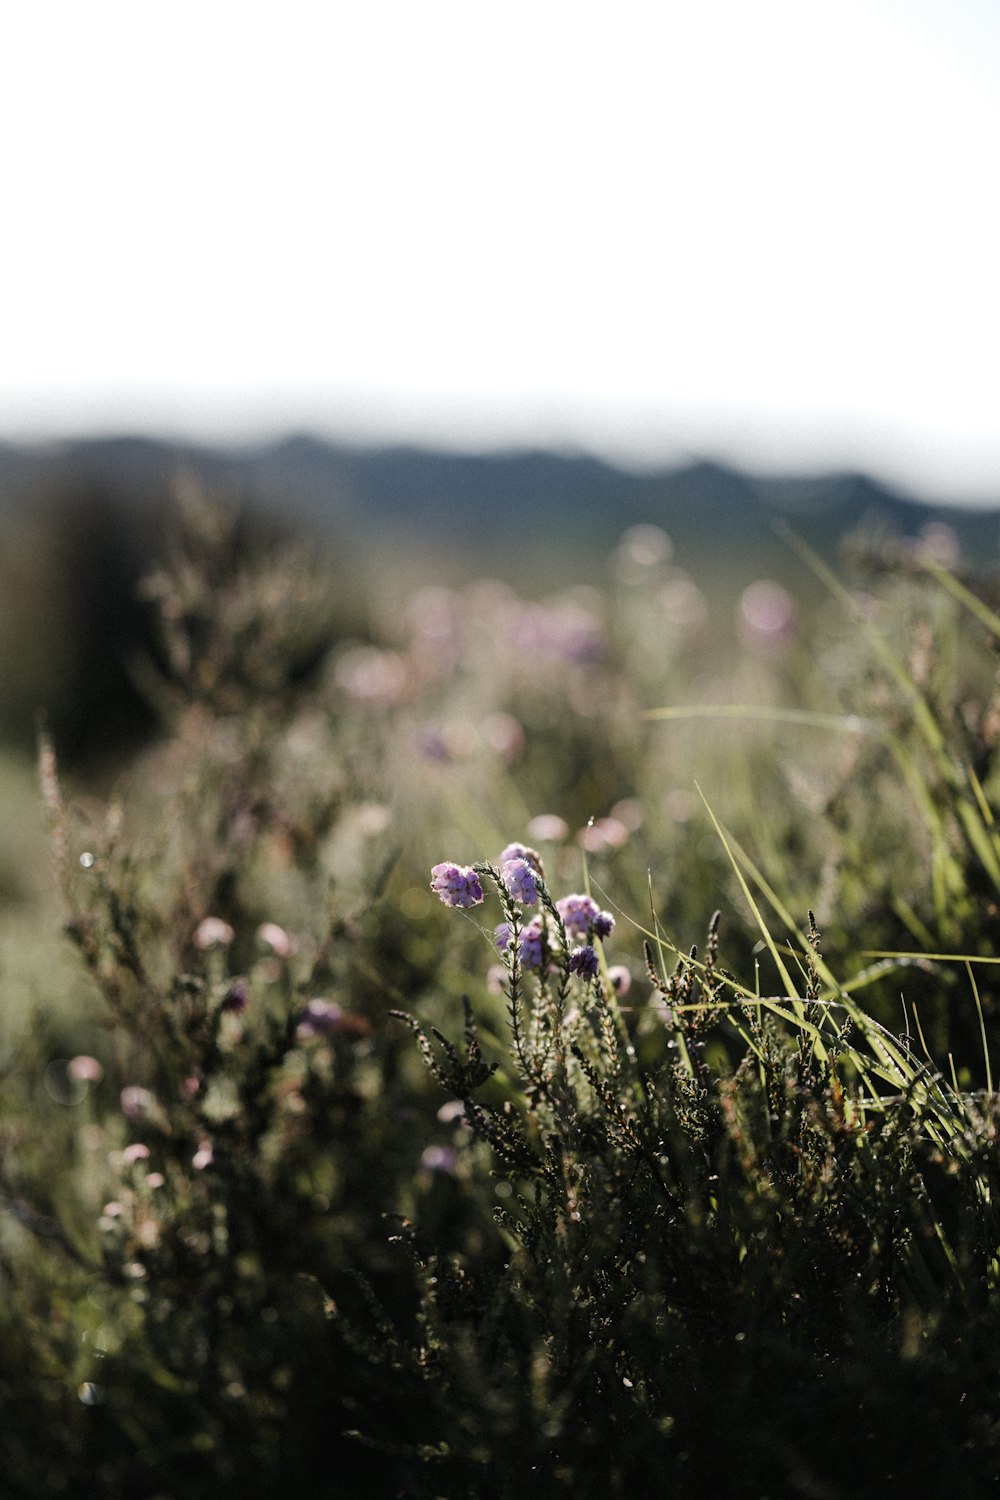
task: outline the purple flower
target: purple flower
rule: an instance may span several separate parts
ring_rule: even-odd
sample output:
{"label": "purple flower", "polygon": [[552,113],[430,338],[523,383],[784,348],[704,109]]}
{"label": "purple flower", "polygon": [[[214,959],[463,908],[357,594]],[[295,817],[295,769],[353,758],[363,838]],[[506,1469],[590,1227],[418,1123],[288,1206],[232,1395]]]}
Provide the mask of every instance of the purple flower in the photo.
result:
{"label": "purple flower", "polygon": [[457,1152],[453,1147],[440,1145],[431,1145],[424,1149],[421,1158],[421,1166],[433,1172],[438,1172],[448,1175],[454,1175],[457,1159]]}
{"label": "purple flower", "polygon": [[615,920],[611,914],[601,909],[594,918],[592,924],[595,935],[602,940],[609,936],[615,925]]}
{"label": "purple flower", "polygon": [[520,950],[520,960],[523,968],[528,969],[540,968],[543,960],[543,949],[545,945],[545,934],[543,924],[540,918],[534,918],[522,931]]}
{"label": "purple flower", "polygon": [[590,896],[574,893],[559,900],[556,905],[567,931],[568,936],[572,938],[585,938],[594,919],[598,916],[599,910],[596,904]]}
{"label": "purple flower", "polygon": [[[544,942],[544,933],[541,919],[536,917],[522,929],[519,951],[519,959],[522,967],[526,969],[541,968]],[[495,944],[501,955],[507,955],[512,945],[512,930],[509,923],[501,923],[495,929]]]}
{"label": "purple flower", "polygon": [[249,1007],[249,997],[246,985],[243,981],[238,980],[230,986],[222,1000],[221,1007],[222,1011],[237,1014],[243,1014]]}
{"label": "purple flower", "polygon": [[300,1017],[297,1029],[300,1035],[305,1036],[327,1035],[335,1033],[342,1027],[344,1013],[342,1007],[335,1002],[320,998],[312,998],[307,1003]]}
{"label": "purple flower", "polygon": [[588,943],[574,948],[569,958],[569,970],[585,979],[591,979],[595,977],[598,971],[598,961],[596,952]]}
{"label": "purple flower", "polygon": [[420,753],[428,759],[434,761],[448,761],[451,757],[451,753],[445,740],[438,731],[428,728],[419,732],[416,737],[416,743]]}
{"label": "purple flower", "polygon": [[301,1038],[321,1037],[337,1035],[351,1042],[359,1041],[369,1036],[372,1028],[369,1022],[361,1015],[345,1010],[337,1003],[317,996],[308,1001],[299,1018],[296,1034]]}
{"label": "purple flower", "polygon": [[431,888],[445,905],[454,907],[467,908],[482,903],[485,897],[477,873],[470,867],[463,867],[450,862],[442,862],[432,868]]}
{"label": "purple flower", "polygon": [[486,976],[486,982],[487,988],[491,994],[498,995],[504,993],[504,983],[506,976],[506,970],[503,965],[497,964],[490,966]]}
{"label": "purple flower", "polygon": [[577,939],[586,938],[591,932],[599,938],[603,939],[609,936],[615,925],[615,920],[611,914],[598,908],[596,903],[590,896],[581,894],[571,894],[556,903],[569,937]]}
{"label": "purple flower", "polygon": [[542,863],[537,851],[519,842],[515,842],[508,845],[501,853],[499,857],[499,862],[502,868],[508,862],[519,860],[527,862],[534,872],[539,875],[543,875]]}
{"label": "purple flower", "polygon": [[502,866],[502,875],[504,883],[512,899],[528,906],[534,905],[537,898],[536,872],[525,858],[519,857],[506,860]]}

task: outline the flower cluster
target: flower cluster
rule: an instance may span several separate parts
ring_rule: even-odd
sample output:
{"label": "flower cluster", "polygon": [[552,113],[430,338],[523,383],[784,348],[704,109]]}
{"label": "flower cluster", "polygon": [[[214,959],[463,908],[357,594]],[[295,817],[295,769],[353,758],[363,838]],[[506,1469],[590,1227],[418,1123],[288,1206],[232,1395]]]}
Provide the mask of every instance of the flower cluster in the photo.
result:
{"label": "flower cluster", "polygon": [[607,938],[616,924],[611,914],[598,908],[597,903],[588,895],[574,893],[556,902],[556,907],[565,926],[567,934],[571,939],[587,940],[591,933],[601,939]]}
{"label": "flower cluster", "polygon": [[501,866],[514,861],[524,861],[541,878],[544,874],[541,858],[536,850],[518,842],[514,842],[505,847],[498,858]]}
{"label": "flower cluster", "polygon": [[530,906],[535,904],[537,897],[536,872],[527,860],[521,857],[505,861],[502,866],[502,873],[505,886],[512,899],[524,905]]}
{"label": "flower cluster", "polygon": [[[587,894],[573,893],[556,902],[554,908],[562,924],[562,933],[550,914],[553,908],[544,885],[544,873],[538,852],[517,842],[508,845],[499,856],[498,866],[481,865],[477,868],[490,874],[506,904],[508,919],[496,925],[494,939],[497,950],[507,963],[512,962],[516,934],[517,961],[524,970],[541,970],[553,959],[564,964],[569,972],[589,981],[596,976],[600,967],[594,941],[608,938],[615,926],[614,918]],[[479,904],[485,898],[477,869],[446,862],[433,866],[431,887],[448,906],[467,907]],[[536,915],[522,927],[516,919],[511,903],[534,907],[540,896],[549,909]]]}
{"label": "flower cluster", "polygon": [[431,888],[446,906],[465,908],[480,904],[484,901],[484,893],[478,876],[472,867],[463,867],[451,862],[442,862],[432,868]]}
{"label": "flower cluster", "polygon": [[[547,944],[547,932],[541,917],[536,917],[521,930],[518,954],[520,964],[523,969],[537,969],[543,966],[543,951]],[[504,955],[512,948],[513,936],[510,925],[504,921],[495,928],[495,943],[499,952]]]}
{"label": "flower cluster", "polygon": [[568,965],[570,972],[574,973],[585,979],[591,979],[595,977],[598,971],[598,960],[596,952],[590,944],[577,945],[572,951],[569,957]]}

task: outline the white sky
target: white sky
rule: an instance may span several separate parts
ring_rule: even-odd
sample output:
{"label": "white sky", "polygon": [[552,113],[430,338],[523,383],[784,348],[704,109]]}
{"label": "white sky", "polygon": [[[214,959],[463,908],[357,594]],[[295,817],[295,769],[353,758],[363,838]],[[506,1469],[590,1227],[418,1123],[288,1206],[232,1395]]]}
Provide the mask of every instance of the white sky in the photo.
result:
{"label": "white sky", "polygon": [[708,454],[764,468],[851,463],[941,497],[1000,499],[1000,0],[574,0],[364,0],[238,4],[225,0],[30,0],[0,19],[0,134],[2,171],[0,437],[139,430],[204,437],[270,436],[294,426],[339,435],[467,443],[567,441],[634,462]]}

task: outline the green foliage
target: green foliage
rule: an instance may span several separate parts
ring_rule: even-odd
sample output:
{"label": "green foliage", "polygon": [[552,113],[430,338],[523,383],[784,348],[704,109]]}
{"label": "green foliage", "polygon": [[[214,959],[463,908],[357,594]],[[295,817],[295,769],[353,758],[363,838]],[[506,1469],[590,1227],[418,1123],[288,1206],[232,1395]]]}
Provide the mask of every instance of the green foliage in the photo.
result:
{"label": "green foliage", "polygon": [[[447,1065],[423,1047],[434,1075],[464,1098],[466,1123],[488,1148],[500,1201],[493,1214],[506,1250],[503,1266],[484,1277],[470,1256],[425,1250],[419,1229],[409,1234],[423,1297],[412,1361],[434,1393],[444,1439],[433,1452],[441,1472],[422,1492],[482,1496],[648,1493],[670,1476],[693,1494],[874,1494],[893,1484],[919,1483],[921,1493],[974,1493],[1000,1466],[991,1342],[997,1335],[996,1099],[927,1098],[938,1082],[914,1065],[906,1092],[892,1097],[863,1082],[884,1060],[841,1007],[835,1024],[812,953],[805,956],[803,996],[768,1002],[748,994],[719,967],[714,922],[703,965],[693,953],[665,979],[649,964],[667,1019],[647,1008],[627,1030],[604,977],[570,996],[565,968],[537,983],[527,1022],[519,1017],[517,961],[508,958],[509,1085],[502,1103],[475,1098],[492,1084],[442,1037]],[[709,1061],[717,1031],[744,1042],[740,1065],[722,1073]],[[475,1026],[466,1018],[466,1057],[479,1061]],[[932,1426],[914,1428],[915,1407]]]}
{"label": "green foliage", "polygon": [[[830,596],[790,640],[745,638],[723,675],[705,676],[703,599],[651,527],[621,544],[612,588],[529,602],[499,583],[396,599],[355,638],[341,636],[328,575],[300,553],[251,552],[232,516],[188,497],[168,559],[144,589],[160,620],[159,648],[141,673],[164,726],[106,799],[64,784],[47,739],[40,760],[57,896],[44,897],[21,823],[1,873],[14,916],[4,929],[0,1094],[0,1472],[11,1500],[95,1492],[111,1497],[398,1496],[418,1500],[647,1494],[798,1496],[979,1495],[1000,1476],[1000,1240],[992,941],[998,902],[996,617],[968,579],[904,555],[872,567],[863,593],[810,562]],[[58,960],[33,938],[57,898],[66,950]],[[455,853],[480,860],[434,880],[448,912],[427,891],[428,866]],[[677,944],[715,910],[702,949]]]}

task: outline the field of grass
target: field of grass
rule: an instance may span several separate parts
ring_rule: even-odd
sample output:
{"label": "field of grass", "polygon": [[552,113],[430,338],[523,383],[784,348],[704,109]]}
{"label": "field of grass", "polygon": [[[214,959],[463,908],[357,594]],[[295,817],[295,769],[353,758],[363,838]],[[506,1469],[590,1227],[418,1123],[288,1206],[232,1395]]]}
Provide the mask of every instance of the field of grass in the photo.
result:
{"label": "field of grass", "polygon": [[385,1496],[419,1500],[642,1496],[982,1496],[1000,1481],[1000,1099],[995,937],[1000,896],[1000,621],[987,602],[992,582],[927,544],[855,553],[837,572],[790,536],[787,577],[730,596],[688,575],[656,527],[632,528],[588,585],[526,595],[498,578],[414,588],[375,579],[347,625],[336,574],[296,549],[250,546],[224,509],[189,496],[143,597],[159,623],[156,653],[133,667],[160,728],[97,775],[62,767],[58,734],[43,734],[37,768],[11,750],[0,766],[6,830],[0,860],[0,1494],[13,1500],[89,1494],[132,1500]]}

